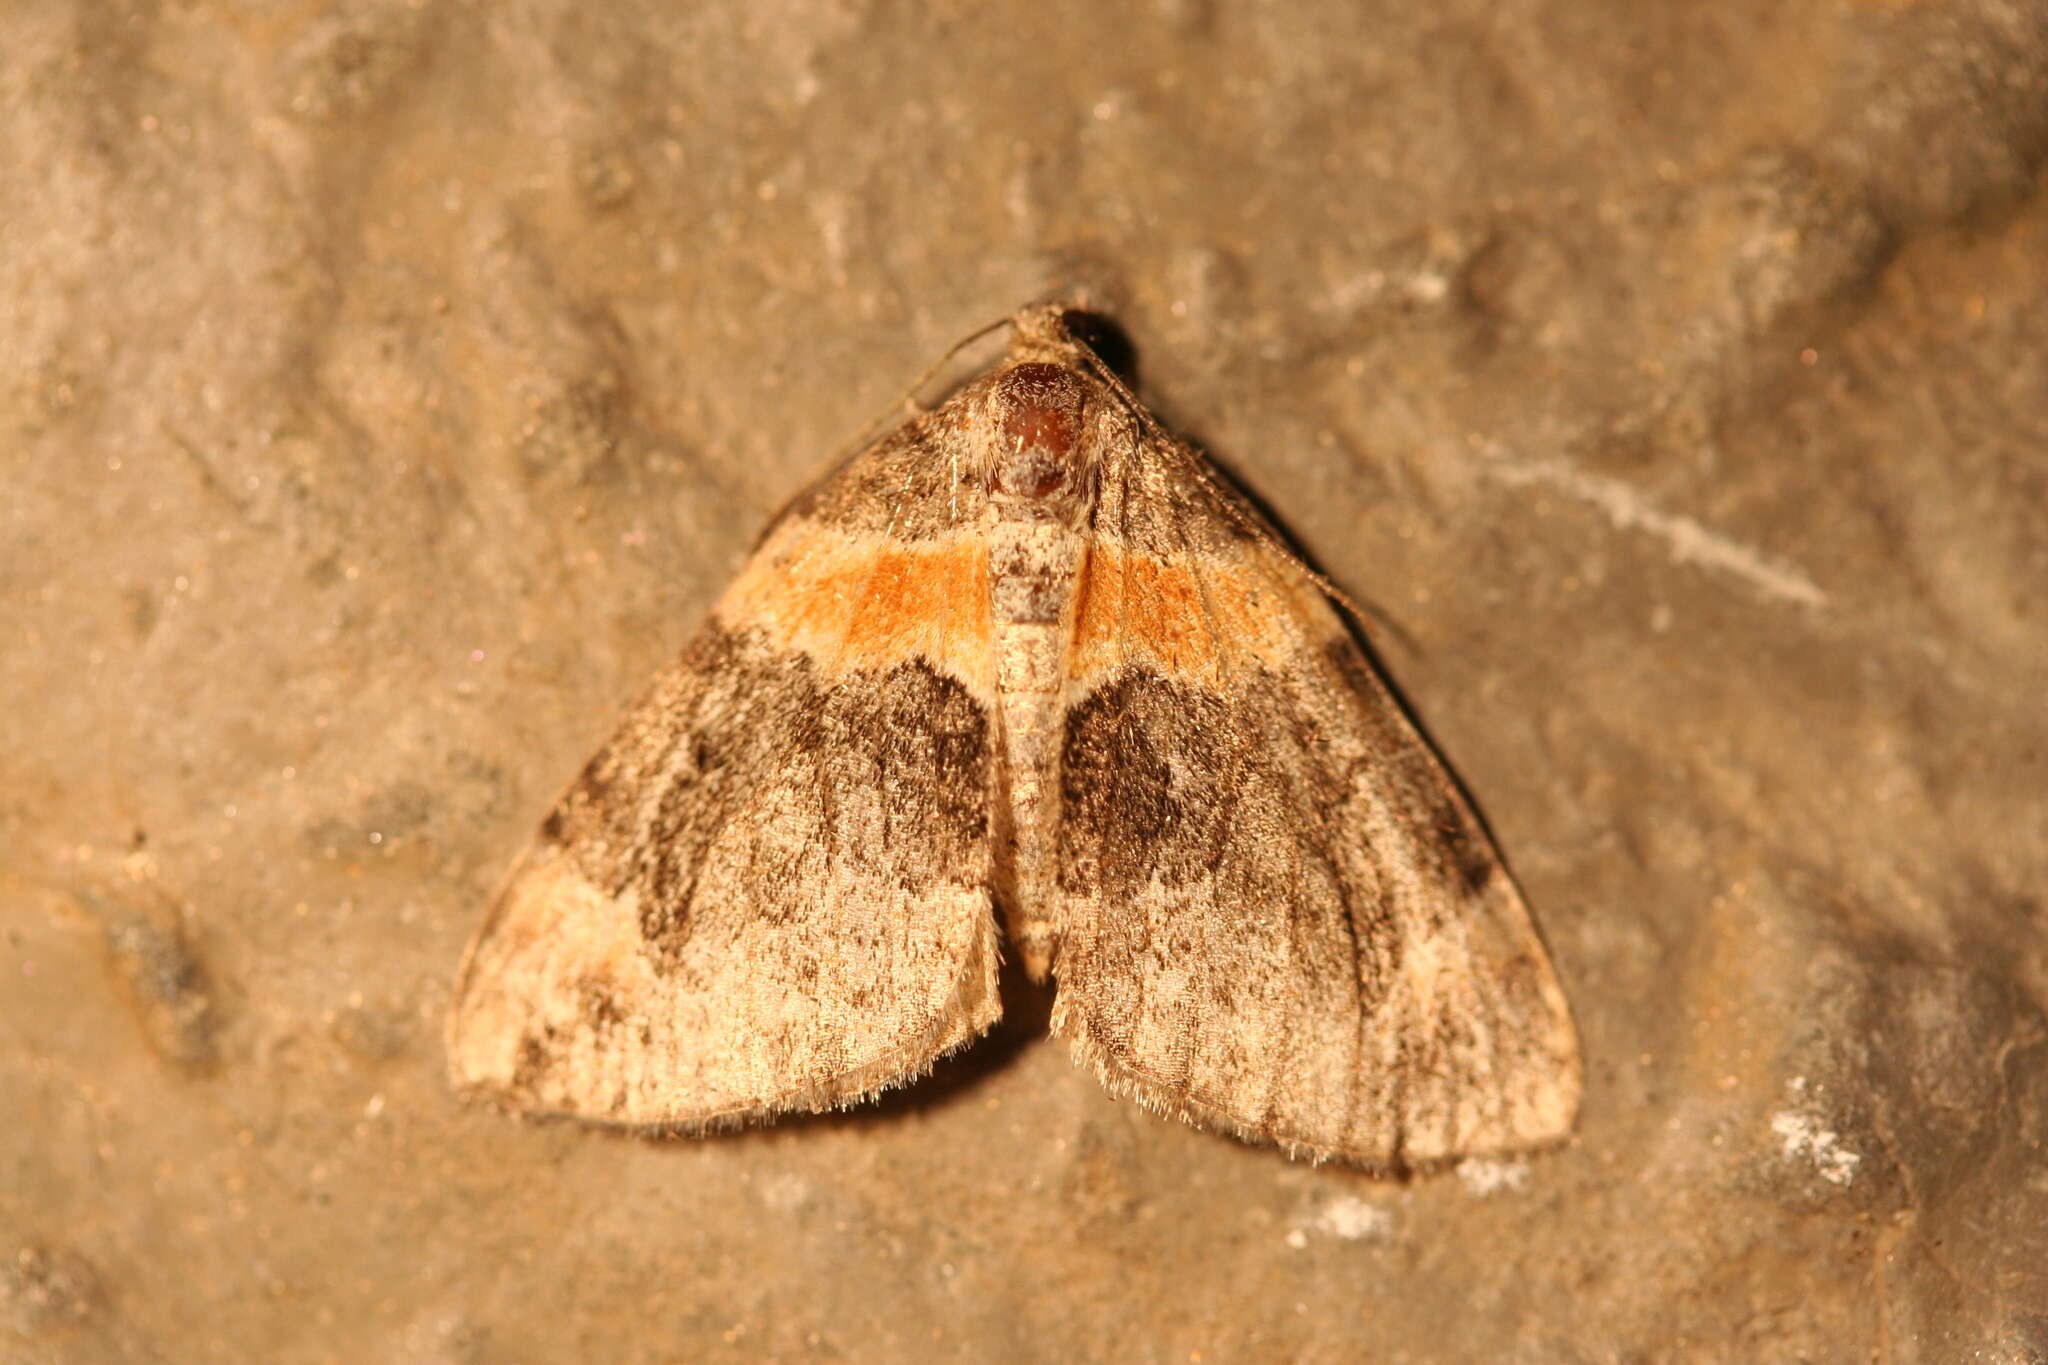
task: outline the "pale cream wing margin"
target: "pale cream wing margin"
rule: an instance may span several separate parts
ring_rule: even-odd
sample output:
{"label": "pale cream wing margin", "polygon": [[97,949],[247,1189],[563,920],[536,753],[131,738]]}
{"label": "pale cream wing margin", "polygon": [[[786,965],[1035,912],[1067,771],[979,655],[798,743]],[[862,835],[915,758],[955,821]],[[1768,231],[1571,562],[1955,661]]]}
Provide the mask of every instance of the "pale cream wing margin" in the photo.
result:
{"label": "pale cream wing margin", "polygon": [[657,680],[562,799],[501,892],[465,957],[447,1037],[457,1087],[520,1109],[629,1125],[703,1129],[778,1112],[836,1107],[922,1074],[938,1056],[980,1034],[998,1017],[997,942],[990,898],[994,739],[986,551],[950,517],[925,517],[910,540],[861,525],[848,509],[912,486],[896,474],[930,458],[899,434],[853,462],[786,514],[679,661]]}
{"label": "pale cream wing margin", "polygon": [[[1185,1120],[1280,1146],[1297,1156],[1388,1167],[1537,1146],[1563,1137],[1573,1122],[1581,1086],[1577,1041],[1564,997],[1525,904],[1468,805],[1406,719],[1304,567],[1216,496],[1160,511],[1160,468],[1137,469],[1105,489],[1090,594],[1077,613],[1076,672],[1063,725],[1058,877],[1063,893],[1054,1028],[1114,1091]],[[1206,623],[1200,632],[1168,630],[1193,604]]]}

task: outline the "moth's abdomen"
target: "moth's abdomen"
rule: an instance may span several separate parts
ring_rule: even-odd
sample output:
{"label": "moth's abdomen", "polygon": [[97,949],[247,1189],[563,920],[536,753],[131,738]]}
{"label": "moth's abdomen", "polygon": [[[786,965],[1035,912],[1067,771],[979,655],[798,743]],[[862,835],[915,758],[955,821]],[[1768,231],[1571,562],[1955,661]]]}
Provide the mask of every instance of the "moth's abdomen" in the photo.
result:
{"label": "moth's abdomen", "polygon": [[1056,746],[1051,739],[1073,620],[1074,589],[1085,546],[1083,530],[1094,493],[1095,462],[1091,438],[1090,381],[1063,365],[1025,361],[1000,374],[990,390],[988,418],[997,438],[989,466],[990,576],[1004,757],[1003,814],[1007,834],[998,851],[1000,884],[1011,942],[1032,977],[1044,978],[1048,965],[1052,927],[1047,917],[1052,870]]}

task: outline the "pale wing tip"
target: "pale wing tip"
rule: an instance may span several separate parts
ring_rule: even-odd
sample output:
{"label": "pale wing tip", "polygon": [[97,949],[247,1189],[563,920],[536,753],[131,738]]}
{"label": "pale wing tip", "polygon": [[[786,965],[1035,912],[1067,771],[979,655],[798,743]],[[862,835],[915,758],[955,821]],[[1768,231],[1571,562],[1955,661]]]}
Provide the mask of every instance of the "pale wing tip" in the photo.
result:
{"label": "pale wing tip", "polygon": [[1476,1094],[1495,1097],[1451,1130],[1426,1131],[1417,1124],[1405,1135],[1404,1158],[1414,1164],[1449,1162],[1472,1157],[1502,1157],[1558,1146],[1568,1140],[1575,1129],[1583,1095],[1583,1062],[1576,1029],[1562,991],[1546,959],[1542,959],[1542,999],[1547,1007],[1531,1020],[1533,1027],[1516,1035],[1527,1040],[1522,1048],[1495,1057],[1500,1071],[1468,1082]]}
{"label": "pale wing tip", "polygon": [[560,1088],[544,1093],[489,1063],[478,1069],[475,1051],[451,1049],[447,1064],[450,1083],[459,1100],[534,1120],[567,1120],[654,1136],[703,1136],[746,1129],[791,1114],[845,1111],[870,1103],[889,1091],[910,1086],[930,1075],[940,1061],[977,1040],[997,1021],[999,1011],[985,1016],[942,1020],[936,1035],[917,1039],[857,1067],[778,1093],[708,1102],[694,1097],[656,1091],[633,1099],[604,1101],[593,1093]]}
{"label": "pale wing tip", "polygon": [[1524,1072],[1519,1093],[1503,1098],[1496,1121],[1474,1123],[1451,1140],[1435,1141],[1414,1126],[1387,1125],[1386,1141],[1363,1144],[1327,1134],[1288,1130],[1213,1102],[1127,1064],[1069,1011],[1055,1006],[1051,1031],[1068,1043],[1076,1063],[1092,1071],[1104,1089],[1149,1111],[1205,1130],[1222,1133],[1254,1146],[1277,1147],[1290,1158],[1316,1164],[1335,1162],[1378,1174],[1395,1175],[1446,1165],[1466,1158],[1515,1156],[1557,1146],[1568,1140],[1575,1126],[1582,1092],[1582,1071],[1575,1033],[1564,1019],[1561,1048],[1551,1054],[1552,1065]]}
{"label": "pale wing tip", "polygon": [[[562,1118],[646,1132],[707,1133],[739,1128],[786,1113],[847,1109],[927,1075],[939,1059],[981,1037],[1001,1016],[994,944],[985,935],[963,960],[949,994],[937,994],[924,1017],[879,1040],[867,1037],[857,1059],[818,1076],[796,1077],[740,1067],[689,1085],[677,1060],[726,1055],[719,1036],[684,1036],[641,955],[631,909],[593,887],[566,859],[529,854],[512,875],[467,951],[446,1020],[444,1038],[449,1082],[460,1098],[535,1118]],[[576,1005],[579,985],[596,975],[612,983],[614,1023],[635,1025],[599,1031]]]}

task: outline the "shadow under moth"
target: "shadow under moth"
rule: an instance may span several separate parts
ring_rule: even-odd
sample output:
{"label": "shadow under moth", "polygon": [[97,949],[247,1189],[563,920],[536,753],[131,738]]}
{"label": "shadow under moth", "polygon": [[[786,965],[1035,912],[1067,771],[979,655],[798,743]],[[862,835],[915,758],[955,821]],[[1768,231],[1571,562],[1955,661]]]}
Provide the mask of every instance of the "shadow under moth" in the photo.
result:
{"label": "shadow under moth", "polygon": [[657,679],[548,815],[467,949],[447,1032],[457,1087],[528,1113],[698,1133],[786,1112],[845,1107],[918,1076],[995,1023],[1003,945],[1033,980],[1055,984],[1051,1027],[1111,1090],[1158,1112],[1314,1159],[1383,1168],[1526,1148],[1562,1138],[1577,1111],[1581,1064],[1568,1007],[1527,909],[1477,818],[1381,682],[1321,584],[1243,497],[1154,419],[1083,338],[1079,314],[1053,304],[1017,313],[1007,355],[989,371],[839,464],[782,513],[678,661]]}

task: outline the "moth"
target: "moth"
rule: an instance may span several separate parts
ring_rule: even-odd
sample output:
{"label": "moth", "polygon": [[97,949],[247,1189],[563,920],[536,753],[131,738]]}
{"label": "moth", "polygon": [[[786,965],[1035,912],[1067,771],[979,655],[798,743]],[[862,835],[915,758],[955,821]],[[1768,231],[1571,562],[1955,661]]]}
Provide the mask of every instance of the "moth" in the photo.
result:
{"label": "moth", "polygon": [[1087,342],[1081,315],[1055,303],[1018,312],[1002,362],[840,464],[784,510],[678,661],[657,679],[546,817],[467,950],[452,1006],[447,1047],[457,1088],[526,1112],[690,1133],[852,1104],[918,1077],[996,1022],[998,966],[1007,949],[1031,980],[1055,986],[1051,1028],[1110,1090],[1157,1112],[1306,1157],[1383,1168],[1544,1145],[1569,1131],[1580,1095],[1580,1054],[1567,1004],[1527,909],[1475,815],[1379,679],[1321,584],[1245,498],[1156,421]]}

